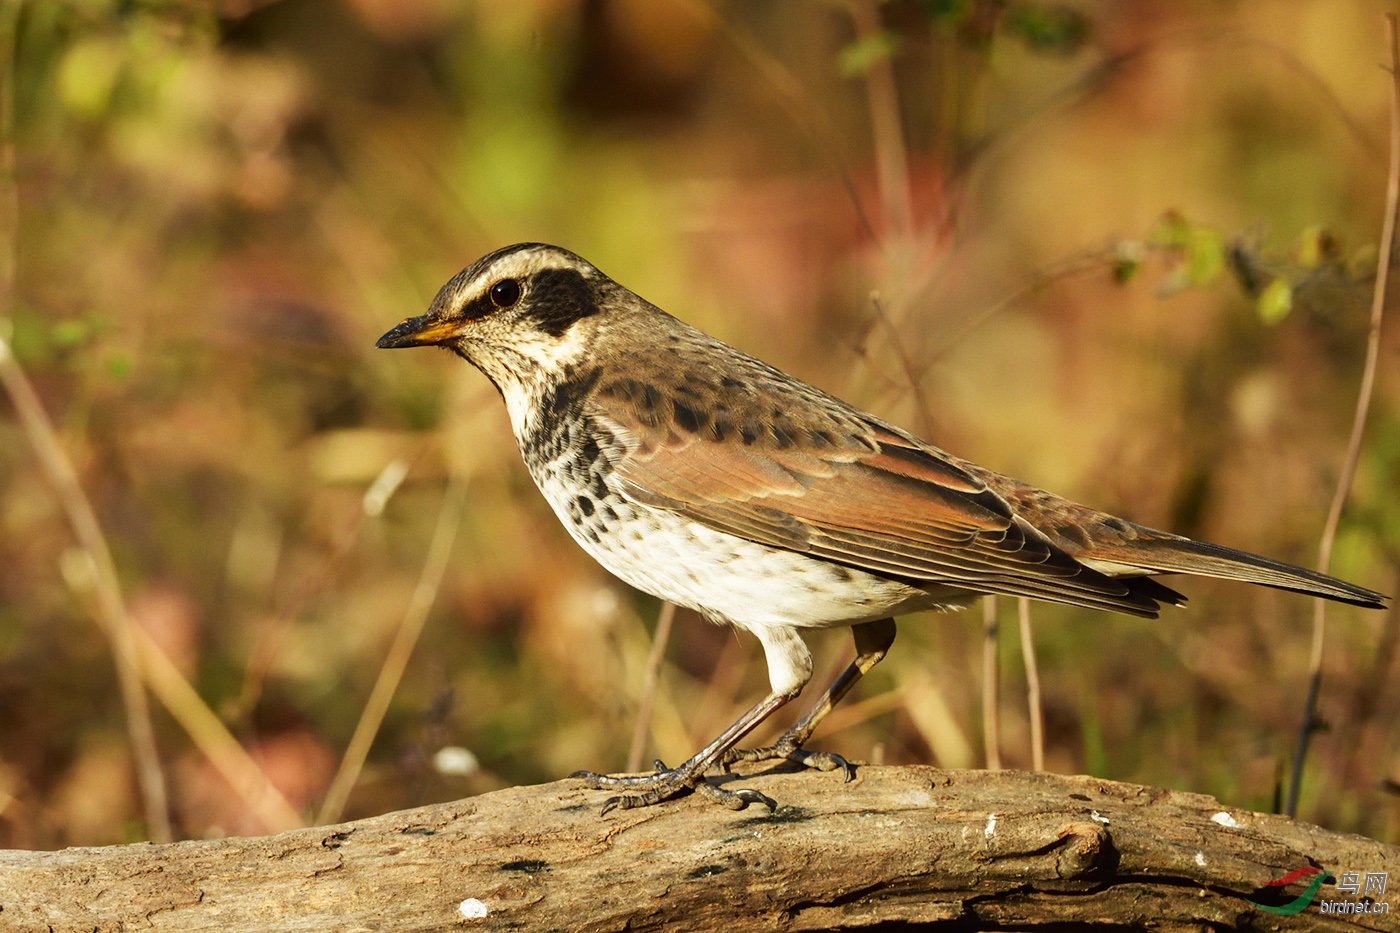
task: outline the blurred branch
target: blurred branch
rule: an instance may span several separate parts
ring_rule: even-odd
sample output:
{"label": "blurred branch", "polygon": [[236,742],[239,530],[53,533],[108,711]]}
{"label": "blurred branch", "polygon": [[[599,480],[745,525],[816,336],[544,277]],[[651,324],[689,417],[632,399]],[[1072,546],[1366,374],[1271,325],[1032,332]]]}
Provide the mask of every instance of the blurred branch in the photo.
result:
{"label": "blurred branch", "polygon": [[14,86],[18,36],[17,29],[22,0],[0,0],[0,237],[4,238],[0,245],[0,315],[11,316],[15,309],[15,290],[17,258],[18,200]]}
{"label": "blurred branch", "polygon": [[879,716],[898,710],[907,703],[904,686],[896,688],[851,704],[838,706],[822,723],[820,733],[827,737],[861,724]]}
{"label": "blurred branch", "polygon": [[819,156],[827,160],[841,179],[861,227],[873,244],[881,242],[866,211],[852,175],[838,153],[837,134],[825,113],[812,101],[799,80],[777,59],[763,48],[753,37],[724,18],[705,0],[680,0],[681,6],[697,18],[708,24],[713,24],[730,43],[777,93],[779,101],[797,126],[811,141]]}
{"label": "blurred branch", "polygon": [[[851,785],[816,773],[764,773],[736,779],[779,800],[776,814],[757,807],[731,814],[696,796],[609,818],[595,815],[600,797],[573,780],[505,790],[349,823],[264,837],[40,852],[0,850],[0,904],[9,930],[136,929],[158,924],[187,932],[345,929],[412,931],[459,929],[755,931],[1058,927],[1091,930],[1253,930],[1274,925],[1259,904],[1277,905],[1299,895],[1307,880],[1282,889],[1268,885],[1301,865],[1354,866],[1368,872],[1400,874],[1400,848],[1259,813],[1224,808],[1209,796],[1079,776],[863,766]],[[1310,909],[1287,918],[1290,931],[1394,929],[1390,914],[1326,915]]]}
{"label": "blurred branch", "polygon": [[904,346],[903,340],[885,311],[878,292],[872,292],[870,301],[895,353],[914,399],[915,408],[920,420],[921,433],[925,437],[931,437],[934,433],[933,421],[923,393],[918,376]]}
{"label": "blurred branch", "polygon": [[303,826],[305,822],[271,781],[258,763],[230,732],[149,634],[141,626],[132,625],[135,644],[145,682],[214,768],[228,782],[250,812],[269,832],[279,832]]}
{"label": "blurred branch", "polygon": [[[366,518],[377,519],[412,468],[408,461],[396,458],[387,464],[366,491],[348,525],[336,540],[332,552],[294,594],[275,611],[270,629],[261,636],[251,652],[245,670],[239,696],[221,709],[225,720],[236,724],[247,719],[256,708],[262,695],[264,684],[273,667],[286,636],[308,605],[338,578],[346,560],[359,540]],[[422,458],[421,450],[414,462]]]}
{"label": "blurred branch", "polygon": [[[1393,604],[1383,619],[1369,670],[1357,678],[1352,688],[1345,718],[1338,731],[1337,745],[1344,759],[1343,776],[1347,786],[1365,788],[1373,792],[1377,785],[1377,773],[1367,774],[1368,768],[1382,771],[1389,763],[1378,761],[1365,737],[1378,714],[1385,708],[1382,703],[1388,689],[1397,683],[1391,672],[1400,649],[1400,604]],[[1395,570],[1389,592],[1400,590],[1400,555],[1394,555],[1391,562]],[[1323,825],[1331,825],[1333,820],[1325,820]]]}
{"label": "blurred branch", "polygon": [[998,601],[996,595],[987,595],[982,598],[984,627],[983,650],[983,679],[982,702],[983,726],[986,768],[998,771],[1002,766],[999,748],[999,692],[1000,688],[998,654]]}
{"label": "blurred branch", "polygon": [[[907,249],[914,232],[912,189],[897,86],[890,55],[882,55],[870,64],[864,75],[871,121],[878,185],[880,192],[887,240]],[[879,8],[875,0],[851,0],[848,6],[859,40],[876,37],[882,30]]]}
{"label": "blurred branch", "polygon": [[160,764],[145,691],[142,685],[133,625],[126,611],[113,561],[101,529],[71,465],[35,392],[4,339],[0,337],[0,380],[10,397],[29,440],[68,517],[69,522],[89,564],[91,582],[96,594],[95,620],[108,639],[112,651],[149,832],[155,841],[172,840],[165,781]]}
{"label": "blurred branch", "polygon": [[[1397,20],[1395,14],[1386,14],[1391,83],[1390,106],[1390,151],[1386,202],[1371,309],[1366,357],[1345,459],[1324,527],[1319,548],[1318,571],[1328,573],[1337,531],[1359,460],[1361,446],[1372,396],[1380,348],[1380,340],[1393,248],[1397,208],[1400,204],[1400,45],[1397,41]],[[1326,600],[1316,599],[1314,603],[1313,630],[1307,694],[1290,776],[1285,812],[1290,816],[1296,814],[1301,777],[1312,734],[1318,727],[1316,709],[1322,674],[1325,628]]]}
{"label": "blurred branch", "polygon": [[338,769],[330,785],[317,816],[317,823],[323,825],[337,821],[358,778],[373,742],[404,673],[439,590],[457,534],[466,497],[467,481],[454,475],[448,485],[420,577]]}
{"label": "blurred branch", "polygon": [[302,825],[300,817],[145,630],[132,623],[124,605],[110,552],[90,505],[38,399],[5,342],[0,339],[0,377],[12,399],[31,442],[68,515],[87,564],[86,578],[96,597],[94,617],[111,642],[140,781],[148,810],[160,802],[159,816],[147,826],[152,838],[171,838],[164,782],[159,764],[142,679],[148,685],[207,758],[269,831],[279,831]]}
{"label": "blurred branch", "polygon": [[1078,252],[1045,266],[1033,273],[1029,281],[1013,292],[964,321],[929,357],[924,366],[931,365],[946,355],[970,334],[996,316],[1048,286],[1068,277],[1097,269],[1115,254],[1112,246]]}
{"label": "blurred branch", "polygon": [[[695,705],[695,714],[690,722],[689,739],[694,748],[702,746],[729,723],[735,720],[746,708],[739,700],[745,680],[752,663],[752,653],[749,646],[745,645],[734,630],[726,640],[706,684],[702,697]],[[823,732],[828,731],[831,716],[823,723]],[[836,713],[844,708],[838,706]]]}
{"label": "blurred branch", "polygon": [[[10,350],[7,333],[0,333],[0,376],[28,438],[67,515],[77,539],[93,566],[98,612],[95,617],[109,641],[113,655],[148,832],[153,841],[172,840],[165,779],[161,767],[146,696],[140,676],[131,620],[126,612],[110,551],[90,504],[33,387]],[[0,317],[7,321],[15,313],[18,248],[18,191],[16,168],[14,83],[18,20],[22,3],[17,0],[0,3],[0,212]]]}
{"label": "blurred branch", "polygon": [[1028,710],[1032,751],[1032,769],[1038,772],[1044,770],[1043,713],[1038,663],[1034,644],[1029,599],[1025,597],[1018,597],[1019,626],[1027,684]]}
{"label": "blurred branch", "polygon": [[1190,49],[1221,45],[1231,52],[1243,47],[1253,47],[1271,54],[1318,91],[1352,136],[1370,154],[1381,157],[1382,148],[1345,106],[1344,102],[1317,71],[1279,45],[1235,30],[1224,32],[1212,28],[1208,31],[1190,31],[1157,39],[1153,44],[1140,46],[1106,56],[1068,84],[1052,91],[980,138],[965,152],[962,159],[954,168],[953,178],[968,176],[985,155],[1045,114],[1061,106],[1086,98],[1102,88],[1137,61],[1167,52],[1173,45]]}
{"label": "blurred branch", "polygon": [[676,611],[676,605],[664,600],[661,605],[656,628],[647,664],[634,733],[629,751],[625,771],[632,773],[640,770],[650,729],[654,702]]}

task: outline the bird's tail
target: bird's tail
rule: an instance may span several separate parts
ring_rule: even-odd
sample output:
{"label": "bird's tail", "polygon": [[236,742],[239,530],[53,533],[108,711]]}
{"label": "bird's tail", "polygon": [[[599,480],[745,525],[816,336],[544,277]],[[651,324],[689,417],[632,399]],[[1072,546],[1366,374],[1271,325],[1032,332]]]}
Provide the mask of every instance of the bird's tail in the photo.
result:
{"label": "bird's tail", "polygon": [[1377,592],[1322,573],[1231,548],[1155,531],[1152,538],[1096,547],[1077,559],[1102,572],[1117,576],[1141,573],[1180,573],[1253,583],[1369,608],[1385,609],[1389,597]]}

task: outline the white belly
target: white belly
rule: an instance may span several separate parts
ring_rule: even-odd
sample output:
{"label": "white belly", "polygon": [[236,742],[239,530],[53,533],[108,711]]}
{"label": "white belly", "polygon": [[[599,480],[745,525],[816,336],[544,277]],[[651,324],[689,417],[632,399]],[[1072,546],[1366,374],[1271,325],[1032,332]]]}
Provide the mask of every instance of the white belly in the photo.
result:
{"label": "white belly", "polygon": [[566,496],[557,502],[550,497],[554,510],[576,541],[605,568],[629,584],[652,595],[747,628],[759,626],[834,627],[885,618],[901,612],[934,607],[936,600],[923,590],[792,552],[776,549],[709,528],[679,514],[613,501],[614,522],[597,513],[589,520],[575,522]]}

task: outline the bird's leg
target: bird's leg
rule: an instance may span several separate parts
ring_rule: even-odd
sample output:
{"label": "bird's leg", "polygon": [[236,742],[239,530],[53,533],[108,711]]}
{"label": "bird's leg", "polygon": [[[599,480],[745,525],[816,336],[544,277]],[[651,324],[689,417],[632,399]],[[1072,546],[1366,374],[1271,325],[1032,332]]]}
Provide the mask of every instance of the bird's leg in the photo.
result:
{"label": "bird's leg", "polygon": [[625,788],[641,792],[611,797],[605,801],[600,816],[615,808],[627,809],[653,805],[693,788],[735,810],[742,809],[750,802],[762,802],[774,807],[773,801],[758,792],[745,789],[729,791],[706,784],[704,775],[736,742],[789,700],[788,696],[772,693],[748,711],[718,737],[690,759],[677,768],[669,769],[660,761],[653,762],[657,772],[650,775],[617,777],[586,771],[575,771],[569,776],[582,778],[587,786],[594,789],[610,789]]}
{"label": "bird's leg", "polygon": [[717,764],[736,743],[775,711],[797,696],[811,677],[811,655],[795,629],[783,627],[754,627],[754,631],[764,648],[769,667],[771,692],[698,753],[675,769],[668,769],[660,760],[654,763],[656,770],[652,775],[615,777],[587,771],[575,771],[569,776],[583,778],[588,787],[596,789],[628,789],[640,792],[612,797],[605,801],[601,815],[615,808],[627,809],[652,805],[692,789],[737,811],[754,802],[762,802],[775,810],[776,804],[761,793],[748,789],[726,790],[704,782],[704,772]]}
{"label": "bird's leg", "polygon": [[755,749],[730,749],[720,758],[720,766],[726,770],[732,762],[788,759],[821,771],[841,769],[847,782],[852,778],[852,766],[842,757],[833,753],[805,751],[802,747],[817,726],[834,707],[873,666],[884,658],[895,637],[896,627],[892,618],[854,625],[853,634],[857,655],[854,661],[846,667],[805,716],[784,733],[773,746]]}

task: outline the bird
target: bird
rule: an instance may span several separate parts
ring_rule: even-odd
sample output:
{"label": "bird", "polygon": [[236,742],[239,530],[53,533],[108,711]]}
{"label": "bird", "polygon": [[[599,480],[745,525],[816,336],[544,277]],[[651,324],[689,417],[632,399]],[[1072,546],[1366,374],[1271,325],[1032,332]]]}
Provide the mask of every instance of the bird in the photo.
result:
{"label": "bird", "polygon": [[[1161,574],[1187,574],[1253,583],[1370,608],[1385,608],[1389,597],[1334,577],[1253,554],[1156,530],[1046,492],[958,457],[702,332],[648,302],[570,251],[544,243],[520,243],[489,252],[444,284],[424,314],[404,320],[377,340],[377,348],[443,347],[479,369],[501,394],[525,467],[569,534],[597,563],[634,588],[757,636],[768,666],[769,693],[686,762],[637,776],[575,771],[589,789],[614,790],[601,811],[649,806],[695,791],[732,809],[775,802],[754,789],[721,787],[706,776],[739,761],[787,761],[852,778],[852,765],[839,755],[803,747],[821,720],[889,650],[895,638],[895,616],[917,611],[962,609],[986,594],[1017,596],[1156,619],[1163,605],[1184,606],[1185,596],[1154,578]],[[850,626],[857,655],[801,718],[770,747],[741,749],[739,742],[776,710],[797,698],[814,673],[804,630]]]}

